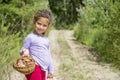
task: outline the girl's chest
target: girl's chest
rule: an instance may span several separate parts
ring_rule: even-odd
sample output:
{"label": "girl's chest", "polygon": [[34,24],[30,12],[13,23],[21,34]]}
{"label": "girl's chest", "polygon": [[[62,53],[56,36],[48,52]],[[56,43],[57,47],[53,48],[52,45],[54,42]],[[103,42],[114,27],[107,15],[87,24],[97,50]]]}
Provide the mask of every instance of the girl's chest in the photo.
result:
{"label": "girl's chest", "polygon": [[49,43],[48,39],[43,38],[39,37],[41,38],[36,38],[32,39],[31,46],[41,46],[48,47],[49,45]]}

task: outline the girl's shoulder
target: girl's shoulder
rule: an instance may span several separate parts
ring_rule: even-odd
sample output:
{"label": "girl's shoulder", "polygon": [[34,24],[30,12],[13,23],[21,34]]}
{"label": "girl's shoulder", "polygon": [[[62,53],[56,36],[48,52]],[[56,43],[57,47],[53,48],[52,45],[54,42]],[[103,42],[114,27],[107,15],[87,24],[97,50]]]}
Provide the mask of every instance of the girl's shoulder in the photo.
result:
{"label": "girl's shoulder", "polygon": [[34,37],[36,35],[33,33],[31,33],[26,36],[26,37],[31,38],[29,37]]}
{"label": "girl's shoulder", "polygon": [[43,35],[41,36],[35,34],[35,33],[31,33],[27,35],[26,38],[33,39],[33,40],[36,39],[34,40],[40,39],[44,39],[49,41],[48,37]]}
{"label": "girl's shoulder", "polygon": [[31,40],[33,38],[34,34],[33,33],[29,33],[31,34],[26,35],[25,40]]}

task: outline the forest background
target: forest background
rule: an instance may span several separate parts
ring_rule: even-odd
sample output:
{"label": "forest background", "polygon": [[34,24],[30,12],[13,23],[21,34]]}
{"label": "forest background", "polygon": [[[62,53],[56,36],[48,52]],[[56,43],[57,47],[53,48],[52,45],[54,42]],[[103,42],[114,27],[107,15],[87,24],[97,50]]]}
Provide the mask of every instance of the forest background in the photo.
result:
{"label": "forest background", "polygon": [[86,45],[87,45],[97,52],[96,55],[98,55],[98,62],[104,62],[112,64],[115,67],[119,70],[120,68],[120,41],[120,2],[119,0],[0,0],[0,73],[0,78],[4,72],[4,66],[6,66],[12,63],[15,58],[19,56],[19,50],[24,38],[28,33],[32,31],[33,27],[32,20],[34,12],[39,9],[46,8],[50,9],[53,12],[54,16],[54,21],[52,27],[49,29],[63,29],[74,30],[74,35],[77,41]]}

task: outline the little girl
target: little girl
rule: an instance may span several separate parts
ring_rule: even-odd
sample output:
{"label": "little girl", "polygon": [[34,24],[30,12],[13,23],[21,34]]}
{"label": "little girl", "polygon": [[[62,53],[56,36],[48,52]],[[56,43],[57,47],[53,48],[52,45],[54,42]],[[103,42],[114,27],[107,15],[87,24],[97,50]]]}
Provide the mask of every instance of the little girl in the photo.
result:
{"label": "little girl", "polygon": [[48,38],[44,36],[44,35],[46,31],[49,27],[51,23],[52,19],[52,15],[51,12],[46,9],[41,9],[43,10],[39,10],[35,13],[33,22],[34,24],[34,29],[33,33],[28,34],[24,41],[23,45],[20,51],[20,54],[23,56],[30,56],[35,60],[35,64],[36,64],[34,71],[31,74],[25,75],[27,80],[46,80],[46,75],[46,71],[48,71],[48,75],[47,77],[49,78],[53,78],[53,65],[51,55],[50,53],[49,42]]}

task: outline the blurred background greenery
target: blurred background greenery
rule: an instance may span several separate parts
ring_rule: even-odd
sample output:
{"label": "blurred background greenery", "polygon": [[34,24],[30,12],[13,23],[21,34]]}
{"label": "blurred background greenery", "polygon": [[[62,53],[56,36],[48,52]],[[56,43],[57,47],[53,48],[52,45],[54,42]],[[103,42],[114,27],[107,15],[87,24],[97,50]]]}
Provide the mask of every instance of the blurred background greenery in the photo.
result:
{"label": "blurred background greenery", "polygon": [[2,68],[3,66],[11,64],[16,57],[19,56],[19,50],[23,40],[27,33],[31,32],[33,27],[32,22],[33,15],[35,11],[39,9],[46,8],[50,9],[53,12],[54,16],[53,28],[56,29],[63,29],[74,30],[74,35],[77,41],[78,41],[89,46],[99,53],[99,60],[97,61],[101,61],[113,64],[115,67],[119,69],[120,63],[120,13],[120,1],[118,0],[0,0],[0,72],[2,72]]}

